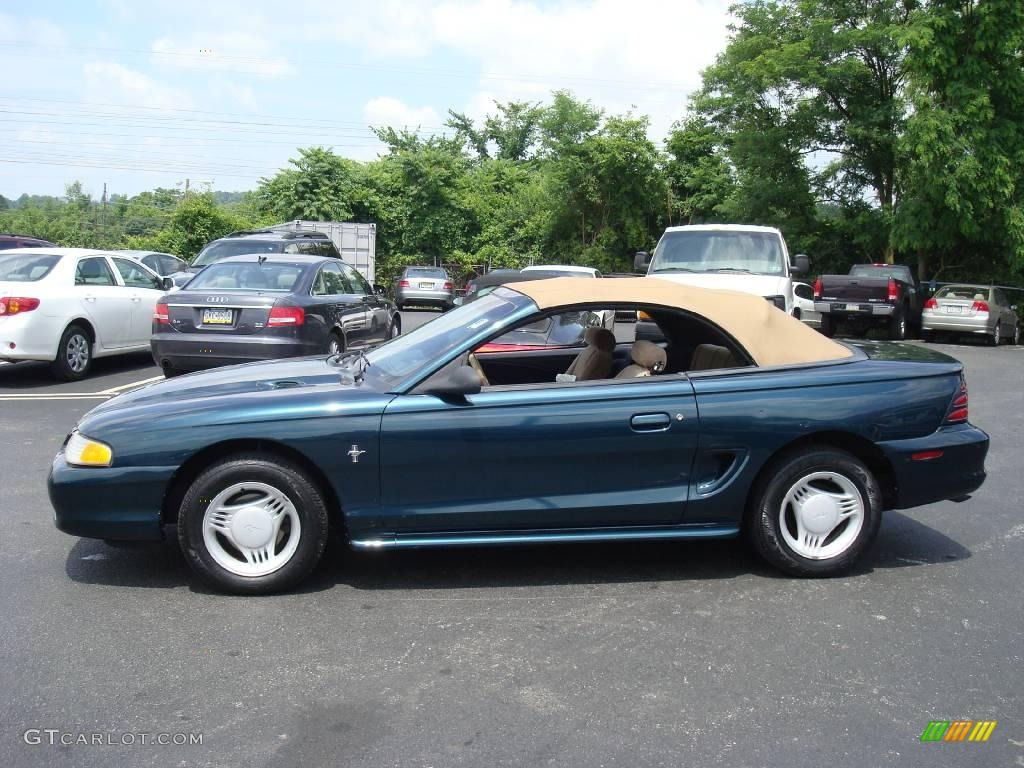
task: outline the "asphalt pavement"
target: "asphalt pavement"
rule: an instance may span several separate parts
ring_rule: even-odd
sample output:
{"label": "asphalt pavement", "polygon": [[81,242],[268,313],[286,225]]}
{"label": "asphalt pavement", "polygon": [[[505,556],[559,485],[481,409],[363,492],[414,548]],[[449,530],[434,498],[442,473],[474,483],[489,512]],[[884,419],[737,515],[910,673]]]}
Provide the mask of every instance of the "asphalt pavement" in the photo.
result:
{"label": "asphalt pavement", "polygon": [[[193,577],[174,541],[127,549],[65,535],[54,529],[44,483],[50,460],[80,415],[109,395],[159,374],[146,355],[98,362],[95,376],[76,384],[55,385],[42,365],[0,366],[0,570],[0,766],[582,766],[1011,766],[1024,764],[1022,566],[1024,562],[1024,348],[932,345],[966,362],[972,421],[992,434],[988,482],[969,500],[886,514],[876,546],[855,574],[832,580],[794,580],[768,569],[739,542],[649,543],[361,553],[334,549],[305,588],[288,595],[246,599],[213,594]],[[988,743],[920,743],[930,720],[997,720]],[[436,313],[404,313],[406,330]],[[202,744],[151,744],[163,734],[166,741],[201,738]]]}

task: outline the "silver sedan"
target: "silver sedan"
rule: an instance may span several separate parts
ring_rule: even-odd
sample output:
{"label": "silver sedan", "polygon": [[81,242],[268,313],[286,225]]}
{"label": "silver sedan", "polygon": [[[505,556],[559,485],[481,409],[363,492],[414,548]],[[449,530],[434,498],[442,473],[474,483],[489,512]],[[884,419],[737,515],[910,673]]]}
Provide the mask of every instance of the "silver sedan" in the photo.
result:
{"label": "silver sedan", "polygon": [[1015,305],[1011,305],[1001,289],[988,286],[964,284],[944,286],[924,304],[922,319],[922,336],[926,341],[934,339],[939,333],[978,335],[994,346],[1005,340],[1013,344],[1018,344],[1020,339],[1020,324]]}

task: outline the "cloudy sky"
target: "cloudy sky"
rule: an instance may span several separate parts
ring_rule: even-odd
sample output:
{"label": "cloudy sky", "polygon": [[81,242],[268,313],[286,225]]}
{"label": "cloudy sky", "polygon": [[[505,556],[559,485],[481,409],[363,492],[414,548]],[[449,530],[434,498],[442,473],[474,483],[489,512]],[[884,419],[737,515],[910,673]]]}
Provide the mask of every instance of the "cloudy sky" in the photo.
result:
{"label": "cloudy sky", "polygon": [[689,92],[699,85],[699,73],[725,44],[729,0],[476,0],[381,0],[353,3],[336,0],[294,0],[288,3],[230,0],[168,0],[77,2],[0,3],[0,7],[0,195],[61,194],[65,182],[79,178],[90,192],[128,193],[185,182],[225,190],[248,189],[286,163],[297,146],[323,145],[354,159],[372,159],[383,150],[368,127],[389,125],[442,133],[449,108],[480,118],[493,110],[493,100],[544,100],[553,89],[566,88],[611,113],[630,110],[651,116],[651,137],[659,141],[682,112]]}

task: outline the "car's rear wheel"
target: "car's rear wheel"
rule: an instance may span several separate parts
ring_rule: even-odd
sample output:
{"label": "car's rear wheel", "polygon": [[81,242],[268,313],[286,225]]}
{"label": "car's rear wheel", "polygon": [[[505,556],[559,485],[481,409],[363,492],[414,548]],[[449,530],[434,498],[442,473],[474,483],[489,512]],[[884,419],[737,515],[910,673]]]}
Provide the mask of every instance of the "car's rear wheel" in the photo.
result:
{"label": "car's rear wheel", "polygon": [[900,341],[905,340],[907,333],[907,329],[906,312],[902,310],[897,310],[890,320],[889,325],[889,339]]}
{"label": "car's rear wheel", "polygon": [[807,577],[827,577],[841,574],[853,566],[875,538],[880,524],[882,504],[881,491],[872,473],[859,459],[843,451],[829,448],[808,448],[789,455],[772,467],[754,491],[746,522],[747,532],[759,554],[773,566],[789,574]]}
{"label": "car's rear wheel", "polygon": [[1013,345],[1020,345],[1020,323],[1018,322],[1016,326],[1010,343]]}
{"label": "car's rear wheel", "polygon": [[929,330],[922,329],[921,334],[921,340],[927,343],[931,343],[935,341],[935,335],[933,331]]}
{"label": "car's rear wheel", "polygon": [[239,594],[264,594],[288,589],[306,578],[319,561],[328,538],[328,518],[327,507],[315,481],[297,466],[280,457],[261,454],[245,454],[223,460],[203,472],[189,487],[182,501],[178,522],[179,541],[190,566],[205,580],[219,589]]}
{"label": "car's rear wheel", "polygon": [[834,337],[836,329],[836,322],[832,316],[823,313],[821,316],[819,329],[822,334],[829,338]]}
{"label": "car's rear wheel", "polygon": [[84,378],[88,373],[92,364],[92,341],[87,331],[81,325],[71,324],[63,333],[59,343],[57,355],[50,367],[55,377],[65,381],[75,381]]}
{"label": "car's rear wheel", "polygon": [[327,345],[327,351],[328,355],[335,355],[344,352],[345,348],[344,340],[338,332],[330,333]]}
{"label": "car's rear wheel", "polygon": [[991,336],[988,340],[989,345],[994,346],[999,346],[1001,339],[1001,324],[997,322]]}

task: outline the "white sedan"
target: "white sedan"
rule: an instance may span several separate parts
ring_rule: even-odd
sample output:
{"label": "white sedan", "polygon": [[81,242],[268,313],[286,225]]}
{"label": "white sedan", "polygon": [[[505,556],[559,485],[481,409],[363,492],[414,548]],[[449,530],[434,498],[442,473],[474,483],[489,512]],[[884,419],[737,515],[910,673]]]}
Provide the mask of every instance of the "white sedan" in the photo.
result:
{"label": "white sedan", "polygon": [[793,282],[794,300],[794,306],[793,315],[808,325],[817,328],[821,326],[821,314],[814,309],[814,291],[813,287],[805,283],[797,282]]}
{"label": "white sedan", "polygon": [[26,360],[49,361],[54,375],[63,380],[77,380],[87,375],[94,358],[148,350],[155,303],[172,285],[144,265],[113,253],[90,249],[41,247],[28,249],[13,249],[0,252],[0,360],[11,362]]}

